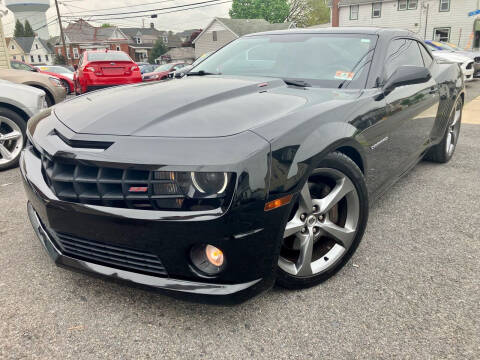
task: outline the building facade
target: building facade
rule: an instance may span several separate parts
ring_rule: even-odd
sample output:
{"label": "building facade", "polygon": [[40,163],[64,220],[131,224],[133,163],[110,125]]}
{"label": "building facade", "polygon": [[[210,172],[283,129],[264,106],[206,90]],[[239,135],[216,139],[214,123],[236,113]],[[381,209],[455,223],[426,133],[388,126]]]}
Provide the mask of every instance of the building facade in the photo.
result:
{"label": "building facade", "polygon": [[8,56],[10,60],[15,60],[34,65],[52,65],[54,58],[54,51],[50,44],[38,37],[28,37],[8,38],[6,43],[8,50]]}
{"label": "building facade", "polygon": [[[332,11],[332,25],[336,23],[335,17],[338,13],[338,26],[368,26],[398,28],[410,30],[426,40],[435,40],[453,43],[463,48],[471,49],[480,47],[480,17],[474,16],[468,16],[470,12],[475,11],[479,5],[477,0],[385,0],[381,1],[363,0],[329,0]],[[334,7],[338,5],[338,12]]]}

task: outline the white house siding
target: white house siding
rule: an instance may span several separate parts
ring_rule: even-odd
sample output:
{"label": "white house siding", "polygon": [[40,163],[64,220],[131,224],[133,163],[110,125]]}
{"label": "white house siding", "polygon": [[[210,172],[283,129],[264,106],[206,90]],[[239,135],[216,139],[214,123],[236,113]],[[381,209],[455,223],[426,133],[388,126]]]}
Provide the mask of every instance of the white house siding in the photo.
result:
{"label": "white house siding", "polygon": [[[33,43],[28,58],[28,62],[34,65],[52,65],[53,63],[54,54],[46,50],[37,38],[33,41]],[[32,63],[31,59],[32,55],[34,60]],[[38,56],[42,57],[40,62]],[[36,49],[36,44],[38,47],[38,49]],[[47,57],[48,55],[48,59],[47,61]]]}
{"label": "white house siding", "polygon": [[[196,59],[206,53],[218,50],[219,48],[236,39],[237,37],[229,30],[216,21],[204,32],[204,33],[195,40],[195,53]],[[216,31],[217,35],[217,41],[213,41],[213,31]]]}
{"label": "white house siding", "polygon": [[[359,5],[359,13],[358,20],[350,20],[350,6],[341,6],[339,10],[339,22],[340,26],[372,26],[407,29],[428,40],[433,40],[434,28],[450,27],[450,42],[465,48],[469,43],[473,32],[475,17],[469,17],[467,13],[477,9],[477,0],[451,0],[450,11],[446,12],[439,12],[439,0],[419,0],[418,5],[416,10],[408,10],[398,11],[397,6],[398,2],[394,1],[382,2],[381,18],[372,18],[372,4]],[[426,32],[425,33],[426,7],[429,3],[428,20]]]}
{"label": "white house siding", "polygon": [[0,69],[6,69],[10,68],[10,63],[8,59],[8,51],[4,35],[3,24],[2,20],[2,16],[0,13]]}

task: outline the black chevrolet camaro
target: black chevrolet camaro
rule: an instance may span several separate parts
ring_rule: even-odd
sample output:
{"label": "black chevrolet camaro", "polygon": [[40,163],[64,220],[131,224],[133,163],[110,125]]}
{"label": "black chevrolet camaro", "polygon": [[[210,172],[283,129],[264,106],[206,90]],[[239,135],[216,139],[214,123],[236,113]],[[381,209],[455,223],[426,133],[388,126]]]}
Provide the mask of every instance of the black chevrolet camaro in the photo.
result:
{"label": "black chevrolet camaro", "polygon": [[367,223],[369,205],[421,159],[445,163],[452,157],[459,135],[464,95],[463,75],[457,64],[438,64],[416,36],[404,30],[339,28],[333,29],[284,31],[247,35],[225,46],[196,67],[184,79],[119,87],[90,93],[54,107],[30,119],[27,133],[29,142],[19,161],[28,197],[28,214],[37,235],[56,264],[199,299],[240,302],[276,284],[289,288],[306,288],[328,279],[346,264],[360,243]]}

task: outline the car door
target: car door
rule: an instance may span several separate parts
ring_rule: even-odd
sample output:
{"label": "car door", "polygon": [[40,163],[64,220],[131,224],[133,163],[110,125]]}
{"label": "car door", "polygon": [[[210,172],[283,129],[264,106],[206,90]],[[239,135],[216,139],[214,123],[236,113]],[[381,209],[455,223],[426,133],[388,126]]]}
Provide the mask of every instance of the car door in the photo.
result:
{"label": "car door", "polygon": [[[424,151],[430,140],[430,136],[438,110],[439,100],[439,89],[435,80],[432,76],[427,82],[402,86],[397,87],[385,95],[387,120],[390,128],[388,141],[389,165],[391,173],[402,172]],[[391,41],[385,61],[385,80],[389,78],[400,66],[414,66],[429,67],[434,66],[433,61],[425,63],[421,49],[422,45],[414,39],[400,38]]]}

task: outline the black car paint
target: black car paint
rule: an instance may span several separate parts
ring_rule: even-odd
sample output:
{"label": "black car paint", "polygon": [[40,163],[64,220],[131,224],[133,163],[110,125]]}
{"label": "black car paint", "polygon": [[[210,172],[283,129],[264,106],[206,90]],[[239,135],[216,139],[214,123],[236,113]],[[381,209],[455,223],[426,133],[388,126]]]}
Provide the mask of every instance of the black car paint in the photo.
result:
{"label": "black car paint", "polygon": [[[337,149],[351,156],[365,174],[370,196],[375,199],[417,162],[429,147],[439,142],[444,133],[455,100],[463,94],[463,80],[458,66],[433,64],[429,68],[432,77],[428,82],[396,89],[387,94],[377,85],[385,83],[383,62],[388,44],[396,37],[414,38],[410,33],[401,31],[366,29],[318,30],[319,32],[347,31],[378,35],[378,39],[365,89],[325,89],[288,86],[278,79],[213,76],[195,77],[158,83],[133,85],[88,94],[56,107],[53,114],[39,123],[30,140],[38,151],[44,151],[52,156],[70,158],[83,163],[140,169],[156,169],[178,171],[226,171],[238,174],[234,197],[226,212],[198,213],[164,212],[109,208],[59,201],[45,183],[33,146],[27,147],[20,163],[29,200],[47,231],[60,232],[117,245],[122,244],[148,250],[161,256],[170,278],[214,284],[236,284],[260,280],[254,286],[229,295],[229,299],[242,300],[273,285],[283,229],[293,203],[269,212],[263,210],[267,201],[289,194],[297,194],[310,172],[325,154]],[[223,249],[229,262],[226,270],[214,278],[204,276],[192,270],[188,257],[190,247],[200,242],[213,244]],[[70,140],[113,142],[112,146],[102,151],[72,148],[66,144],[54,133],[53,128]]]}

